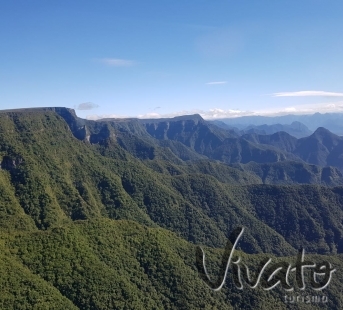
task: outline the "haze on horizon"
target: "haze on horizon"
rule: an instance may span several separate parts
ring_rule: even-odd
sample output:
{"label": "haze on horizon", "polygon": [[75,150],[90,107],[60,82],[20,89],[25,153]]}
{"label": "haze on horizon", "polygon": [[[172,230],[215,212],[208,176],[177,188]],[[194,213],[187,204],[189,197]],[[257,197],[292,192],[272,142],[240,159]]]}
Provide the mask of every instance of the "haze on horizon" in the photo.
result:
{"label": "haze on horizon", "polygon": [[0,51],[0,109],[55,106],[74,108],[80,117],[91,119],[107,117],[167,117],[198,113],[206,119],[255,115],[309,114],[317,112],[343,112],[343,63],[341,59],[343,52],[343,3],[339,1],[326,2],[317,0],[291,1],[260,1],[253,3],[246,1],[217,1],[213,2],[192,0],[186,2],[134,1],[65,1],[56,2],[19,0],[14,2],[2,2],[0,12],[0,37],[3,47]]}

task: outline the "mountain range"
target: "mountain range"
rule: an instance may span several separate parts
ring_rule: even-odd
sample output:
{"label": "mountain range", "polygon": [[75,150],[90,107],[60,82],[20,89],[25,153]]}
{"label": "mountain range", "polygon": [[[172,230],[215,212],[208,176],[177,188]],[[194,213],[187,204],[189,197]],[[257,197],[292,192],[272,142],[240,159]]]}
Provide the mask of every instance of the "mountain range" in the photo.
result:
{"label": "mountain range", "polygon": [[283,131],[297,138],[300,138],[308,136],[313,133],[308,127],[301,123],[297,121],[295,121],[290,124],[278,124],[266,125],[268,124],[260,125],[251,125],[244,127],[242,126],[243,130],[239,130],[237,127],[231,126],[222,121],[216,120],[210,122],[222,128],[238,133],[239,135],[248,134],[259,134],[263,135],[272,134]]}
{"label": "mountain range", "polygon": [[4,309],[246,309],[289,309],[283,299],[284,291],[279,287],[274,290],[250,289],[239,290],[229,276],[221,292],[212,292],[199,277],[196,264],[196,249],[200,244],[208,254],[209,272],[214,275],[219,269],[223,249],[231,232],[237,227],[245,227],[245,232],[238,245],[237,252],[252,268],[269,255],[276,261],[285,260],[294,262],[299,248],[305,248],[308,260],[329,261],[337,270],[329,286],[322,292],[313,291],[309,286],[302,294],[323,295],[328,296],[328,302],[320,304],[294,304],[294,309],[341,309],[343,305],[342,289],[343,213],[342,138],[323,128],[318,128],[310,136],[298,139],[284,132],[263,135],[255,133],[239,133],[219,127],[195,115],[166,119],[105,119],[97,121],[84,120],[76,116],[75,111],[67,108],[38,108],[32,109],[0,111],[0,217],[1,255],[0,305]]}
{"label": "mountain range", "polygon": [[[216,120],[215,122],[219,122],[223,127],[223,124],[228,125],[231,127],[237,127],[240,131],[250,126],[264,126],[264,128],[268,128],[266,126],[273,126],[282,124],[286,127],[294,126],[294,122],[298,122],[302,124],[302,127],[306,126],[309,130],[314,131],[319,127],[323,127],[340,136],[343,136],[343,113],[313,113],[315,114],[299,115],[291,115],[293,114],[278,116],[247,116],[232,118],[225,118]],[[305,130],[307,128],[302,128]]]}

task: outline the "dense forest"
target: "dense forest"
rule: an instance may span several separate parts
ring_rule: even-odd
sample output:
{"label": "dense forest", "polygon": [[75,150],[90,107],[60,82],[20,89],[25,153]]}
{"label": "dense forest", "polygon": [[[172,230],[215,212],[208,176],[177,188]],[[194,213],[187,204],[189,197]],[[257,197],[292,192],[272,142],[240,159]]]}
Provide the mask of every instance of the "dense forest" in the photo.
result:
{"label": "dense forest", "polygon": [[[320,309],[342,309],[343,225],[343,138],[323,128],[318,129],[308,137],[296,138],[284,132],[274,134],[238,133],[205,121],[198,115],[159,120],[115,119],[91,121],[78,118],[73,110],[62,108],[43,108],[0,112],[0,261],[0,309]],[[244,233],[233,256],[247,263],[255,277],[261,263],[270,257],[273,262],[294,264],[300,249],[305,248],[306,259],[317,263],[328,262],[336,269],[328,286],[322,292],[311,289],[309,272],[305,273],[307,285],[303,292],[296,284],[293,292],[286,292],[280,285],[268,291],[261,287],[251,288],[246,284],[241,291],[235,284],[232,265],[223,289],[217,292],[211,290],[200,276],[196,259],[200,245],[204,250],[211,278],[216,278],[221,265],[225,246],[232,231],[238,227],[244,227]],[[285,296],[323,296],[323,302],[286,302]]]}

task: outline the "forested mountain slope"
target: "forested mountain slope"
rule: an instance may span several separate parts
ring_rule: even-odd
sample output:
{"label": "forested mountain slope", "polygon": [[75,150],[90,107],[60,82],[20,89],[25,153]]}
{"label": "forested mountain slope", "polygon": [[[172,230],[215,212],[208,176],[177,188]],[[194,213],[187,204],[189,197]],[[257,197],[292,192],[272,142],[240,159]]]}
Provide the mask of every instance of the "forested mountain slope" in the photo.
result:
{"label": "forested mountain slope", "polygon": [[[223,292],[216,294],[208,289],[198,276],[195,267],[195,244],[223,248],[231,231],[240,225],[246,228],[237,248],[250,254],[247,258],[263,258],[263,253],[280,257],[294,257],[300,247],[306,248],[307,253],[329,255],[322,257],[341,267],[343,224],[343,197],[342,176],[336,168],[324,168],[299,161],[288,160],[257,162],[239,161],[231,166],[212,158],[230,138],[241,144],[250,145],[246,139],[227,135],[226,131],[208,125],[198,117],[176,119],[176,123],[185,122],[173,132],[166,131],[160,140],[147,131],[147,126],[155,126],[159,121],[122,120],[88,121],[77,118],[73,111],[63,108],[47,108],[18,111],[1,111],[0,116],[0,222],[3,273],[2,288],[14,287],[2,292],[1,301],[4,309],[18,309],[17,294],[26,305],[40,304],[44,305],[59,304],[68,309],[130,309],[129,303],[135,309],[147,308],[155,309],[195,309],[207,305],[208,309],[229,309],[233,306],[249,309],[280,307],[286,306],[280,300],[281,292],[240,291],[229,284]],[[274,156],[290,153],[254,142],[247,149],[240,149],[242,159],[249,149],[252,155],[258,149]],[[338,292],[340,285],[336,277],[330,292],[330,306],[343,303]],[[215,261],[220,261],[221,250],[209,249]],[[30,283],[28,291],[23,283]],[[147,300],[145,292],[153,296]],[[194,131],[185,130],[190,125]],[[132,272],[138,277],[134,281]]]}
{"label": "forested mountain slope", "polygon": [[328,130],[320,126],[312,135],[299,139],[293,137],[285,132],[280,132],[270,135],[265,135],[247,134],[242,137],[254,143],[260,143],[276,147],[287,152],[292,153],[308,163],[318,165],[323,167],[328,166],[333,166],[338,168],[343,172],[343,138],[332,133]]}

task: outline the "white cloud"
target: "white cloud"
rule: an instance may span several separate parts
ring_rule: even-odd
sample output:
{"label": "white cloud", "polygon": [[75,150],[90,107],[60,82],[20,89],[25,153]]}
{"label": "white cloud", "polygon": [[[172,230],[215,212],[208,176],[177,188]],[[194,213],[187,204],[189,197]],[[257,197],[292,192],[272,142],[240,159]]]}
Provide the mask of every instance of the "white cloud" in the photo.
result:
{"label": "white cloud", "polygon": [[95,120],[107,118],[140,118],[144,119],[151,118],[170,118],[179,116],[186,115],[200,114],[204,119],[211,120],[227,118],[235,118],[245,116],[252,116],[256,115],[267,116],[278,116],[290,114],[313,114],[317,112],[322,113],[343,113],[343,101],[331,103],[329,102],[318,104],[310,104],[297,106],[293,106],[281,108],[277,108],[273,110],[265,110],[245,111],[234,109],[228,109],[226,110],[218,108],[215,108],[207,110],[199,110],[195,109],[191,110],[186,110],[169,113],[161,113],[151,112],[144,114],[136,116],[126,116],[114,114],[94,115],[90,115],[85,118],[91,120]]}
{"label": "white cloud", "polygon": [[144,114],[138,115],[137,118],[145,119],[152,118],[170,118],[185,115],[199,114],[200,110],[185,110],[176,112],[168,113],[163,113],[165,114],[160,113],[152,112]]}
{"label": "white cloud", "polygon": [[158,118],[162,117],[162,115],[158,113],[150,112],[152,113],[147,113],[143,115],[139,115],[136,117],[141,118]]}
{"label": "white cloud", "polygon": [[226,110],[215,108],[213,109],[209,109],[208,111],[200,110],[185,110],[171,113],[167,113],[163,114],[153,112],[140,115],[136,116],[139,118],[145,119],[150,118],[170,118],[184,115],[188,115],[199,114],[205,119],[213,119],[230,118],[242,116],[255,115],[255,112],[251,111],[247,111],[233,110],[232,109]]}
{"label": "white cloud", "polygon": [[101,115],[93,114],[94,115],[90,115],[86,116],[86,119],[91,120],[95,120],[111,118],[117,119],[118,118],[129,118],[129,116],[120,115],[114,114],[105,114]]}
{"label": "white cloud", "polygon": [[276,97],[306,97],[310,96],[329,97],[343,97],[343,93],[332,92],[320,91],[300,91],[296,92],[286,92],[274,93],[273,96]]}
{"label": "white cloud", "polygon": [[227,81],[217,81],[215,82],[209,82],[205,84],[207,85],[214,85],[227,84]]}
{"label": "white cloud", "polygon": [[91,102],[84,102],[86,103],[81,103],[78,105],[76,107],[77,110],[91,110],[96,108],[99,107],[98,105]]}
{"label": "white cloud", "polygon": [[287,108],[286,108],[282,111],[291,113],[293,112],[296,112],[298,110],[294,107],[289,107]]}
{"label": "white cloud", "polygon": [[313,114],[318,112],[321,113],[342,113],[343,111],[343,101],[339,101],[341,102],[327,103],[329,102],[324,103],[314,104],[308,104],[283,108],[284,109],[277,109],[266,111],[259,111],[259,115],[274,116],[278,115],[295,114],[299,114],[297,115],[304,114],[302,115],[309,114]]}
{"label": "white cloud", "polygon": [[131,60],[122,59],[112,58],[104,58],[99,60],[101,61],[101,62],[109,66],[120,67],[129,67],[135,65],[135,62]]}
{"label": "white cloud", "polygon": [[242,116],[250,115],[254,115],[256,113],[252,111],[247,111],[235,110],[231,109],[225,110],[216,108],[206,111],[204,111],[201,113],[200,114],[203,118],[208,119],[228,118],[232,118]]}

